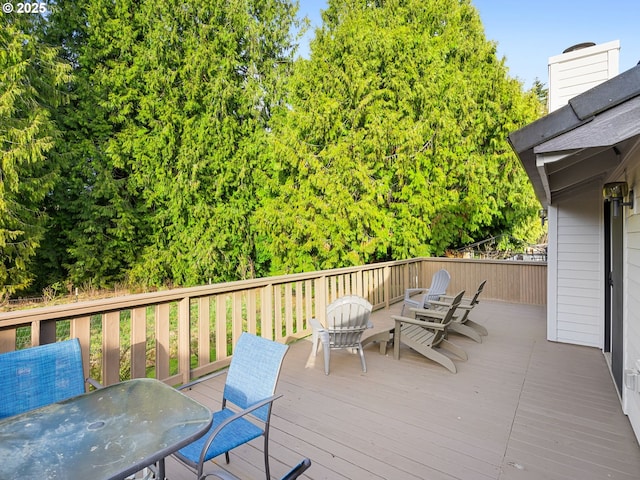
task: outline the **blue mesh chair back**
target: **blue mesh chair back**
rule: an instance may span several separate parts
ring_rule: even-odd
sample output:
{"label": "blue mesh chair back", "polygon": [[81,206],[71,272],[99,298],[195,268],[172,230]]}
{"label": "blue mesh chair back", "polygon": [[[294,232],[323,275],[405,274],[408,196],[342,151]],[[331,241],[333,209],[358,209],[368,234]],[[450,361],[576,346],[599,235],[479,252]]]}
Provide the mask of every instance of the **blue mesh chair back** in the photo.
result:
{"label": "blue mesh chair back", "polygon": [[46,405],[67,399],[85,392],[85,384],[80,345],[78,339],[73,339],[0,354],[0,418],[4,418]]}
{"label": "blue mesh chair back", "polygon": [[[224,399],[243,409],[247,408],[256,403],[274,394],[283,359],[288,346],[258,337],[244,332],[238,341],[234,350],[232,359],[227,376],[223,395]],[[268,419],[269,405],[265,405],[251,413],[265,423]]]}
{"label": "blue mesh chair back", "polygon": [[[275,391],[283,360],[288,346],[247,333],[243,333],[236,344],[226,379],[222,402],[222,409],[213,413],[213,424],[208,434],[176,452],[175,456],[185,464],[194,470],[198,479],[203,479],[204,462],[224,453],[226,460],[229,464],[229,451],[260,436],[264,437],[263,451],[264,455],[266,480],[270,478],[268,447],[269,425],[273,401],[277,398]],[[254,420],[248,420],[246,416],[253,416]]]}

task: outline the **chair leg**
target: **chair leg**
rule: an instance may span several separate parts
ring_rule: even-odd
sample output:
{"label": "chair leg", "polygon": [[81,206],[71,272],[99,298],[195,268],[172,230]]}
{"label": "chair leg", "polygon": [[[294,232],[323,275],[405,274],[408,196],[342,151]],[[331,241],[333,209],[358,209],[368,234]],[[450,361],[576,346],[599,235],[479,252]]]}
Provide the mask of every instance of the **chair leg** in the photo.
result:
{"label": "chair leg", "polygon": [[364,371],[366,374],[366,365],[363,348],[362,349],[362,345],[359,345],[357,348],[360,356],[363,373]]}
{"label": "chair leg", "polygon": [[449,331],[451,331],[467,337],[479,343],[482,343],[482,337],[477,331],[466,324],[454,324],[452,323],[449,327]]}
{"label": "chair leg", "polygon": [[329,376],[330,356],[330,346],[328,342],[323,342],[324,365],[325,374]]}
{"label": "chair leg", "polygon": [[424,355],[424,356],[438,363],[446,368],[453,373],[457,373],[456,367],[453,361],[447,356],[431,348],[429,348],[419,352]]}
{"label": "chair leg", "polygon": [[399,360],[400,356],[401,329],[400,324],[396,321],[396,326],[391,332],[393,335],[394,357],[394,359]]}
{"label": "chair leg", "polygon": [[312,336],[312,349],[311,354],[313,355],[317,355],[318,351],[318,343],[320,339],[318,333],[315,331],[313,331]]}
{"label": "chair leg", "polygon": [[270,480],[270,469],[269,465],[268,446],[268,428],[265,432],[264,437],[264,454],[265,468],[266,480]]}
{"label": "chair leg", "polygon": [[468,356],[466,352],[461,348],[453,343],[445,339],[440,343],[440,347],[444,348],[452,353],[456,355],[460,358],[464,360],[468,360]]}
{"label": "chair leg", "polygon": [[484,326],[472,321],[473,320],[467,320],[466,324],[470,327],[476,330],[479,334],[483,336],[487,336],[488,335],[488,331],[487,330]]}

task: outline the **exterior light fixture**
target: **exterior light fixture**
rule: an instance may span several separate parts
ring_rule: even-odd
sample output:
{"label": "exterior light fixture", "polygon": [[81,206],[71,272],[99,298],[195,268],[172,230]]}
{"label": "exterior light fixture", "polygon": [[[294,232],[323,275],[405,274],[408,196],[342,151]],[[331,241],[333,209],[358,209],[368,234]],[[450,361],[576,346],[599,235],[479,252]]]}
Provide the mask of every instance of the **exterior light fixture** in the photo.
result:
{"label": "exterior light fixture", "polygon": [[539,213],[539,217],[541,220],[541,224],[543,227],[548,218],[548,214],[547,209],[540,209],[538,213]]}
{"label": "exterior light fixture", "polygon": [[626,182],[612,182],[604,185],[603,190],[603,195],[605,199],[611,201],[613,204],[613,216],[618,217],[619,207],[622,206],[626,206],[633,207],[633,195],[631,195],[630,201],[624,203],[624,198],[629,195],[629,189]]}

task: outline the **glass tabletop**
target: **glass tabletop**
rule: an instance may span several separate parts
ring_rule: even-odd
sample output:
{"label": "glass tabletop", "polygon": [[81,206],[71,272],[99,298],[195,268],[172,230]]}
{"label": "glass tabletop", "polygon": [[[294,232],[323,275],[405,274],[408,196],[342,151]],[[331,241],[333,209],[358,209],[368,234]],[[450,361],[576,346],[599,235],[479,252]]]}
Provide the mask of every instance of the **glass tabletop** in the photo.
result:
{"label": "glass tabletop", "polygon": [[167,456],[203,435],[211,425],[212,415],[209,409],[160,381],[152,379],[135,379],[106,387],[59,403],[53,404],[0,421],[0,478],[95,479],[112,479],[123,478]]}

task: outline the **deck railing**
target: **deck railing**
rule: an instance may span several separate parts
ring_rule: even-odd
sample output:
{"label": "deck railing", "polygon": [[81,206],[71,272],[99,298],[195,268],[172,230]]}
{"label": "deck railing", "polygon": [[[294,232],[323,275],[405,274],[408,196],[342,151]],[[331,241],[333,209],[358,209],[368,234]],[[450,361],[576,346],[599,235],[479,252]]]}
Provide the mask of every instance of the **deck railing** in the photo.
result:
{"label": "deck railing", "polygon": [[482,298],[529,304],[546,304],[546,262],[491,261],[436,258],[418,258],[362,266],[177,289],[0,313],[0,352],[76,337],[81,341],[86,373],[109,385],[128,378],[152,376],[172,385],[184,383],[228,365],[234,345],[242,331],[257,333],[264,337],[283,342],[310,334],[308,319],[315,317],[324,321],[325,306],[342,295],[356,294],[367,298],[377,310],[402,300],[406,288],[429,285],[431,277],[439,268],[446,268],[451,274],[450,292],[462,290],[473,292],[484,278],[488,280]]}

